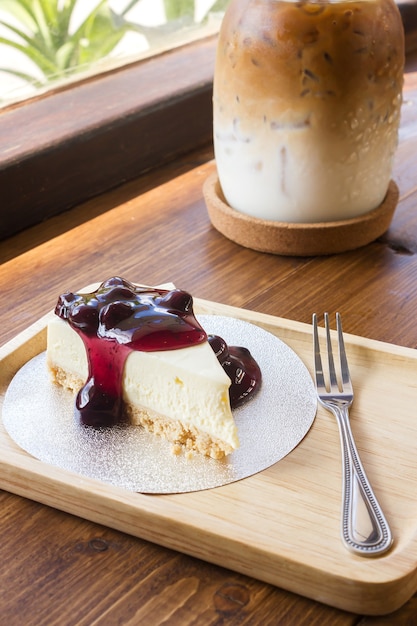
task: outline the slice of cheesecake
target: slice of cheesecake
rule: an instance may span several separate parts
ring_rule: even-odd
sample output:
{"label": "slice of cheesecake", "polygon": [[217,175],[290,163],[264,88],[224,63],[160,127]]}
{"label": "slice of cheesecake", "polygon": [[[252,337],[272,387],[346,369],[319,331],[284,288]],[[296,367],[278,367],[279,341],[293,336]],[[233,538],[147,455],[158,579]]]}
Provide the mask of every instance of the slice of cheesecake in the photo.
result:
{"label": "slice of cheesecake", "polygon": [[92,426],[110,426],[128,420],[189,449],[217,459],[230,453],[239,446],[237,430],[230,406],[229,389],[231,381],[221,365],[208,340],[206,334],[194,317],[191,296],[179,290],[170,290],[139,288],[118,277],[108,280],[90,294],[67,293],[59,297],[55,315],[48,324],[47,339],[47,361],[55,382],[78,393],[76,404],[82,423]]}

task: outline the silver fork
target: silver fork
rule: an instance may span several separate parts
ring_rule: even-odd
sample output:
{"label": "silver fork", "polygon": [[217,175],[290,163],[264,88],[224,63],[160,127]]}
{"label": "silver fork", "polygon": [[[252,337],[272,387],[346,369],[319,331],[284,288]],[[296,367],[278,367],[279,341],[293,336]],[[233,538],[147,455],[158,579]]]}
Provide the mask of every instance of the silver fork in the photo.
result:
{"label": "silver fork", "polygon": [[343,458],[342,535],[345,546],[351,551],[364,556],[378,556],[387,551],[392,545],[392,535],[388,524],[369,482],[359,456],[350,425],[349,409],[352,404],[354,395],[349,372],[343,337],[340,313],[336,313],[336,319],[339,349],[341,381],[338,383],[332,348],[328,313],[324,314],[329,375],[329,385],[326,384],[321,360],[317,316],[313,313],[313,333],[315,372],[317,393],[320,403],[335,416],[338,424]]}

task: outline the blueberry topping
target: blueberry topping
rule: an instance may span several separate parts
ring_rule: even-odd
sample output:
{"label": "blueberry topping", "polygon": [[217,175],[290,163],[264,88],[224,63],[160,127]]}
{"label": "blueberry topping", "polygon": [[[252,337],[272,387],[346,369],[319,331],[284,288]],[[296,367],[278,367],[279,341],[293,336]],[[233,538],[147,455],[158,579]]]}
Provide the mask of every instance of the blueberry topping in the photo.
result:
{"label": "blueberry topping", "polygon": [[[58,316],[67,321],[83,340],[88,358],[89,374],[86,383],[77,395],[76,406],[82,423],[89,426],[105,427],[126,423],[122,395],[122,382],[125,361],[131,350],[151,351],[170,350],[192,346],[206,341],[207,335],[195,318],[193,311],[193,300],[191,295],[185,291],[141,288],[120,277],[114,277],[102,283],[98,289],[91,293],[65,293],[59,297],[55,312]],[[239,406],[258,388],[261,380],[259,368],[247,350],[243,348],[230,348],[220,337],[210,336],[209,341],[219,361],[231,379],[230,396],[232,407]]]}

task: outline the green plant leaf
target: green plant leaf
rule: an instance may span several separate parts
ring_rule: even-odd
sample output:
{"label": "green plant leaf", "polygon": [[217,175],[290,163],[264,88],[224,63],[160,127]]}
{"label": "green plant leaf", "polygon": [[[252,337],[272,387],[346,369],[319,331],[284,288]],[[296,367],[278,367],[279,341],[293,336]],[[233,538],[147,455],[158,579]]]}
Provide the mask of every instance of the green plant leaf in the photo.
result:
{"label": "green plant leaf", "polygon": [[47,13],[46,15],[42,0],[32,0],[33,10],[37,26],[37,32],[41,39],[43,39],[45,43],[48,48],[53,49],[53,45],[51,33],[49,26]]}
{"label": "green plant leaf", "polygon": [[[56,26],[58,21],[59,8],[58,7],[58,0],[37,0],[38,10],[41,11],[49,28]],[[36,0],[32,0],[32,2],[36,2]]]}
{"label": "green plant leaf", "polygon": [[17,19],[19,22],[21,24],[27,28],[32,31],[36,28],[36,21],[33,12],[32,7],[31,0],[1,0],[1,6],[2,10],[8,13]]}
{"label": "green plant leaf", "polygon": [[[10,31],[17,35],[21,40],[27,44],[27,47],[32,47],[36,49],[47,57],[50,57],[49,50],[45,45],[45,42],[37,37],[37,35],[29,34],[16,27],[1,20],[0,19],[0,24],[5,27]],[[7,38],[10,42],[15,41]]]}
{"label": "green plant leaf", "polygon": [[168,21],[173,21],[185,17],[191,16],[194,22],[195,8],[195,0],[164,0],[164,4],[165,14]]}
{"label": "green plant leaf", "polygon": [[4,67],[0,67],[0,71],[14,76],[34,85],[35,87],[40,88],[46,84],[38,78],[34,76],[24,72],[19,71]]}
{"label": "green plant leaf", "polygon": [[77,58],[72,58],[72,65],[79,63],[83,65],[100,59],[111,51],[124,34],[125,29],[116,27],[113,17],[113,13],[109,7],[107,0],[102,0],[97,6],[86,18],[71,38],[71,41],[77,43]]}
{"label": "green plant leaf", "polygon": [[37,49],[33,47],[26,46],[22,44],[16,42],[0,36],[0,44],[4,44],[9,46],[21,52],[34,63],[36,64],[41,71],[46,76],[49,74],[56,73],[57,69],[56,65],[52,63],[41,53]]}
{"label": "green plant leaf", "polygon": [[122,10],[120,14],[121,16],[125,16],[128,12],[138,4],[142,0],[131,0],[126,7]]}
{"label": "green plant leaf", "polygon": [[230,2],[230,0],[217,0],[214,4],[209,10],[208,13],[221,12],[225,11],[227,7]]}
{"label": "green plant leaf", "polygon": [[55,59],[56,57],[56,65],[61,71],[65,71],[73,65],[71,61],[75,55],[76,42],[68,41],[62,45],[56,52]]}
{"label": "green plant leaf", "polygon": [[[2,25],[19,38],[18,43],[7,37],[0,38],[0,42],[18,50],[38,66],[46,81],[81,70],[108,55],[128,31],[141,32],[150,42],[166,37],[177,28],[175,21],[186,27],[195,23],[195,0],[163,0],[168,23],[155,27],[145,27],[126,20],[125,15],[142,0],[130,0],[121,14],[114,12],[109,6],[109,0],[100,0],[74,33],[70,34],[69,30],[73,14],[79,0],[0,0],[2,9],[18,20],[22,27],[0,21]],[[214,5],[208,12],[224,10],[230,0],[217,0]],[[31,82],[36,79],[28,74],[8,68],[8,72]]]}

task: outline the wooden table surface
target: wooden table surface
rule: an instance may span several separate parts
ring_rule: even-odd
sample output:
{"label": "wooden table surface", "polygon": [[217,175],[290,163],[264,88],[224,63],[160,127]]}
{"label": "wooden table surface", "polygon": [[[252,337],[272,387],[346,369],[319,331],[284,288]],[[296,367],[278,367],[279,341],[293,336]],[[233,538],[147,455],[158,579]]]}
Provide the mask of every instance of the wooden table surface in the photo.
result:
{"label": "wooden table surface", "polygon": [[[8,341],[54,307],[58,294],[119,274],[133,281],[152,284],[170,281],[202,298],[309,323],[312,312],[341,311],[346,332],[417,349],[417,73],[408,72],[405,81],[403,114],[394,177],[400,188],[400,201],[390,229],[382,238],[361,249],[335,256],[311,258],[282,257],[253,252],[229,241],[211,227],[202,196],[202,184],[214,166],[210,147],[145,176],[73,210],[0,243],[0,345]],[[391,616],[369,617],[345,612],[293,594],[252,579],[5,492],[0,492],[0,578],[2,623],[11,625],[130,624],[221,624],[349,626],[354,625],[417,624],[417,596]]]}

